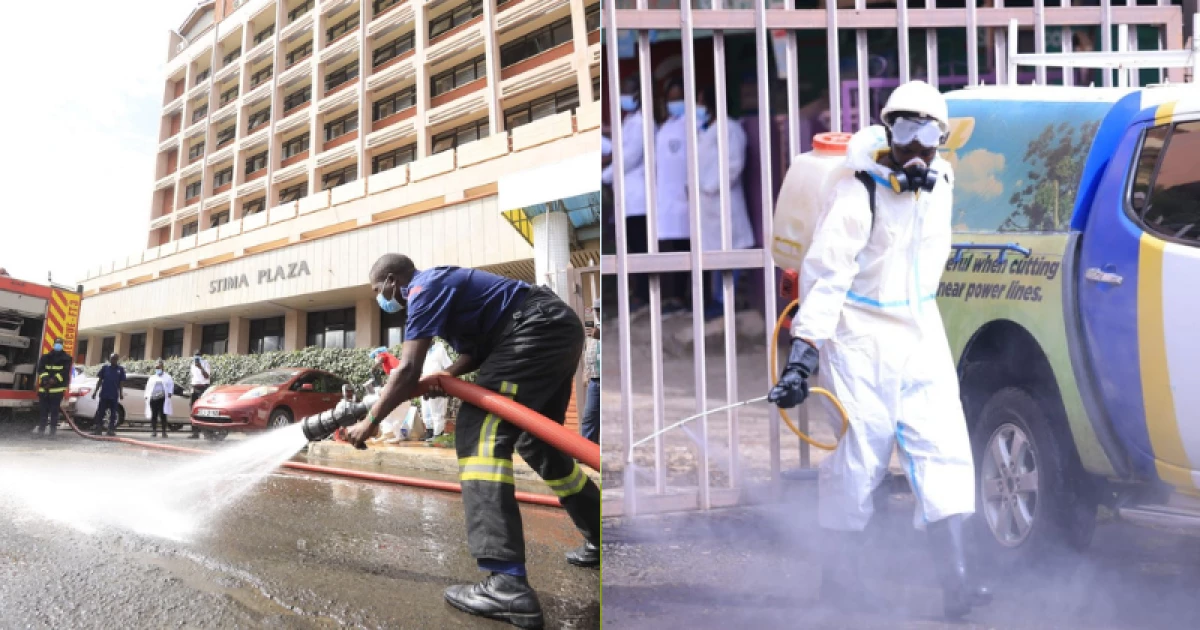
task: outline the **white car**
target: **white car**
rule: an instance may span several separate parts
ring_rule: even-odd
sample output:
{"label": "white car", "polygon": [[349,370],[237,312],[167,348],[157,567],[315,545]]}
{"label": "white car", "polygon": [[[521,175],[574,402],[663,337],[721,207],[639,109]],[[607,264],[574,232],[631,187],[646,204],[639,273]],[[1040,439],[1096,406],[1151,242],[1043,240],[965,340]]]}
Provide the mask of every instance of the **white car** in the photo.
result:
{"label": "white car", "polygon": [[[128,374],[122,385],[125,397],[119,401],[118,414],[118,425],[150,424],[150,420],[145,414],[145,403],[144,392],[149,375]],[[68,407],[82,428],[91,426],[99,403],[98,398],[92,398],[91,394],[96,389],[97,377],[86,377],[72,382],[69,390]],[[169,417],[170,430],[177,431],[187,428],[190,421],[191,400],[180,385],[175,384],[172,402],[172,413]]]}

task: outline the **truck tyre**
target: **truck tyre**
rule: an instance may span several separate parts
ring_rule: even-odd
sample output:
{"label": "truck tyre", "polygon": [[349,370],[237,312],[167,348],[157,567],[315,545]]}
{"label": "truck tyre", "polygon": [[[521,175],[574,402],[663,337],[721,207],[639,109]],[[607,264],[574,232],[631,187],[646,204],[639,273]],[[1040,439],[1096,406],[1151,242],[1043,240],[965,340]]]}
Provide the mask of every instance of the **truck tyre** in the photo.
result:
{"label": "truck tyre", "polygon": [[976,466],[976,514],[974,518],[982,559],[1001,573],[1024,570],[1055,554],[1047,552],[1070,543],[1079,544],[1068,534],[1079,527],[1077,503],[1070,491],[1070,457],[1051,427],[1048,416],[1034,396],[1019,387],[1006,387],[994,392],[983,406],[972,432],[972,445]]}

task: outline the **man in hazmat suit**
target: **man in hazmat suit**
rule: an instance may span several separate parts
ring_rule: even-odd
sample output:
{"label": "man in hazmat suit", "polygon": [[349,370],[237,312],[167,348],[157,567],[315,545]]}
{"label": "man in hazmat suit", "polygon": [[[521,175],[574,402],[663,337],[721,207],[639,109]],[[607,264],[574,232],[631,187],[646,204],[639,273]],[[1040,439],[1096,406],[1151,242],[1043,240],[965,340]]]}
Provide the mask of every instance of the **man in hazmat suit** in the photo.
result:
{"label": "man in hazmat suit", "polygon": [[900,458],[916,499],[914,526],[927,531],[944,592],[944,607],[947,617],[957,618],[990,601],[990,592],[970,579],[964,546],[964,519],[975,511],[974,466],[953,359],[934,296],[951,247],[951,207],[954,179],[949,164],[936,153],[949,134],[948,106],[939,92],[924,82],[914,81],[896,88],[881,113],[884,124],[857,131],[848,144],[845,176],[836,183],[801,269],[801,306],[793,322],[789,360],[768,399],[782,408],[796,407],[809,395],[808,378],[820,369],[822,384],[844,404],[851,425],[830,457],[822,463],[819,475],[819,523],[835,537],[822,572],[822,597],[861,605],[865,600],[857,571],[839,577],[836,554],[851,567],[873,509],[873,493],[884,477],[894,445],[899,447]]}

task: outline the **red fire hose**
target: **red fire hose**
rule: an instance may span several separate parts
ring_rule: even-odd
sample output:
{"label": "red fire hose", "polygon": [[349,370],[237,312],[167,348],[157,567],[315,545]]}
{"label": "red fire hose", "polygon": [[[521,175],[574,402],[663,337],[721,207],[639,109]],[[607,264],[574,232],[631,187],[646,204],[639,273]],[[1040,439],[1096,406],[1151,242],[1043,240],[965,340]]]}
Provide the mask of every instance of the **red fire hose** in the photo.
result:
{"label": "red fire hose", "polygon": [[[561,452],[570,456],[597,471],[601,470],[601,456],[599,446],[578,434],[503,395],[453,377],[438,377],[443,390],[449,395],[463,400],[494,414],[532,434]],[[417,391],[422,394],[427,390],[430,379],[424,379]]]}
{"label": "red fire hose", "polygon": [[[453,378],[443,378],[440,385],[450,395],[461,398],[485,410],[500,416],[595,469],[599,469],[599,447],[539,414],[507,398],[478,386]],[[289,461],[282,464],[285,468],[414,487],[462,493],[461,485],[455,483],[352,470]],[[90,435],[80,430],[69,412],[63,407],[64,416],[74,432],[85,439],[123,443],[157,450],[198,454],[208,454],[206,450],[141,441],[129,438]],[[551,507],[561,507],[559,500],[553,496],[517,491],[514,497],[520,502]],[[418,395],[427,390],[429,382],[422,382]]]}

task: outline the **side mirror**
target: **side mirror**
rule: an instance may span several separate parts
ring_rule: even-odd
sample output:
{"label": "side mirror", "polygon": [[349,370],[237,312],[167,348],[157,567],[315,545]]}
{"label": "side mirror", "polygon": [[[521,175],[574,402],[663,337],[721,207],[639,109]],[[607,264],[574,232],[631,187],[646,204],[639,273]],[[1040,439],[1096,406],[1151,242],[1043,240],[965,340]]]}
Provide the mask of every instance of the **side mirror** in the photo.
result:
{"label": "side mirror", "polygon": [[304,391],[309,392],[314,391],[314,384],[310,383],[301,384],[300,391]]}

